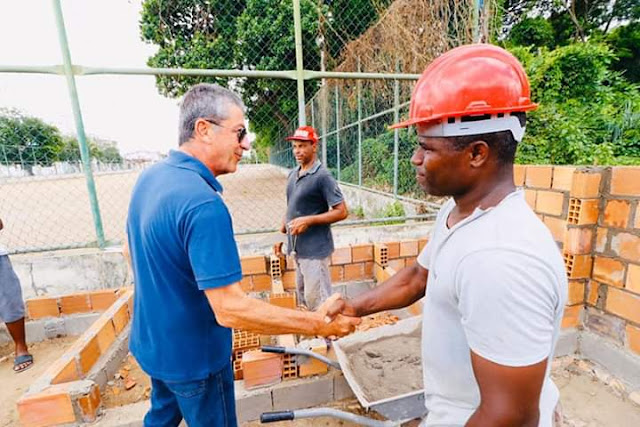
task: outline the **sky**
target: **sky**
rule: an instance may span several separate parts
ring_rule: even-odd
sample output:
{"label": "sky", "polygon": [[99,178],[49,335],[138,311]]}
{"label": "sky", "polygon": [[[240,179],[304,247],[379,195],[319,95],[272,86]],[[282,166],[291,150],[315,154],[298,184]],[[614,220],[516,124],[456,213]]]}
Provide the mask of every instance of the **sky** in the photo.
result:
{"label": "sky", "polygon": [[[154,76],[75,76],[86,133],[90,136],[116,141],[120,150],[124,154],[142,151],[165,152],[177,145],[178,100],[164,97],[157,92]],[[71,57],[74,64],[97,67],[146,67],[146,61],[158,48],[141,41],[138,26],[142,0],[61,0]],[[0,0],[0,65],[60,65],[62,60],[51,0]],[[18,74],[0,73],[0,108],[15,108],[26,114],[35,116],[57,126],[64,134],[75,134],[75,127],[68,90],[64,76],[38,74]]]}

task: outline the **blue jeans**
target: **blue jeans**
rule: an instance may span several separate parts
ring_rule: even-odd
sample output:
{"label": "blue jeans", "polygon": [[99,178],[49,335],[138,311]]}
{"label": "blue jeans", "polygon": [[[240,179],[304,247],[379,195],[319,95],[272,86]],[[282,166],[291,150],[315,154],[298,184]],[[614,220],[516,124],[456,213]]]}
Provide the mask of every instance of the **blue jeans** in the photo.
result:
{"label": "blue jeans", "polygon": [[230,363],[228,366],[204,379],[195,381],[181,382],[169,382],[152,378],[151,407],[144,419],[144,427],[177,427],[183,418],[189,427],[236,427],[237,423],[235,406],[234,383],[232,368]]}

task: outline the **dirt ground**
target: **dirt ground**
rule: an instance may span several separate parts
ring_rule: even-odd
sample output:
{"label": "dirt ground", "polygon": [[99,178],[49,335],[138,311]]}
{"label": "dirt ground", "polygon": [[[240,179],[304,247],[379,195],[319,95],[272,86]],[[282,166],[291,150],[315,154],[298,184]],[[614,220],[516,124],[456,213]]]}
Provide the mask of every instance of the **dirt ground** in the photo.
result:
{"label": "dirt ground", "polygon": [[[10,249],[49,248],[67,245],[86,245],[96,240],[84,174],[56,177],[4,178],[0,180],[0,216],[5,224],[5,230],[0,235],[0,245]],[[270,165],[241,165],[236,173],[222,176],[220,180],[224,188],[224,197],[232,216],[236,232],[259,229],[270,229],[278,227],[286,207],[285,192],[286,176],[277,167]],[[106,240],[120,242],[124,237],[126,215],[131,192],[140,172],[136,171],[100,173],[94,175]]]}
{"label": "dirt ground", "polygon": [[34,364],[32,368],[18,374],[13,372],[13,344],[7,344],[0,347],[0,427],[14,426],[18,425],[18,417],[16,407],[16,402],[20,397],[28,388],[30,384],[46,370],[48,366],[61,356],[64,352],[78,337],[64,337],[32,344],[29,349],[34,358]]}
{"label": "dirt ground", "polygon": [[129,355],[123,362],[116,377],[110,380],[106,388],[101,394],[103,404],[106,409],[138,402],[149,398],[150,388],[150,378],[143,372],[133,356]]}

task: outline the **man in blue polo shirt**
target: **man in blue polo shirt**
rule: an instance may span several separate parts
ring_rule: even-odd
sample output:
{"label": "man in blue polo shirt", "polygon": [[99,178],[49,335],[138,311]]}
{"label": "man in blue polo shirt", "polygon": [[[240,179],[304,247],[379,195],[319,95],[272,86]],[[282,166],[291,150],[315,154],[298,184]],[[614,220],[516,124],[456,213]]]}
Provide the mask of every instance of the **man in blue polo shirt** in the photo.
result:
{"label": "man in blue polo shirt", "polygon": [[250,148],[246,135],[243,103],[235,93],[216,85],[199,83],[185,94],[180,109],[179,149],[171,152],[168,159],[143,172],[133,190],[127,222],[127,232],[135,285],[134,312],[130,342],[131,351],[152,382],[151,408],[145,417],[145,426],[177,426],[184,417],[189,426],[236,426],[236,419],[231,354],[231,327],[267,334],[299,333],[307,335],[342,336],[353,331],[360,319],[342,317],[326,324],[323,307],[316,312],[304,312],[277,307],[246,296],[239,285],[242,273],[230,215],[221,196],[223,189],[215,176],[235,171],[244,151]]}

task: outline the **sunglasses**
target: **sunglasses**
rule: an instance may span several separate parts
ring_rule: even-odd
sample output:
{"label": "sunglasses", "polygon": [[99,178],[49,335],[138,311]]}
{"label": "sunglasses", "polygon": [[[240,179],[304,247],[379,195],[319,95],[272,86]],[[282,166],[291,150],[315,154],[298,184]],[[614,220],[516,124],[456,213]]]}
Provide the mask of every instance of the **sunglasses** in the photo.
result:
{"label": "sunglasses", "polygon": [[[244,140],[247,135],[248,132],[245,126],[241,128],[236,130],[235,131],[237,135],[238,143],[240,143]],[[232,130],[234,129],[223,125],[222,125],[214,120],[206,118],[202,118],[206,121],[217,126],[227,129]]]}

